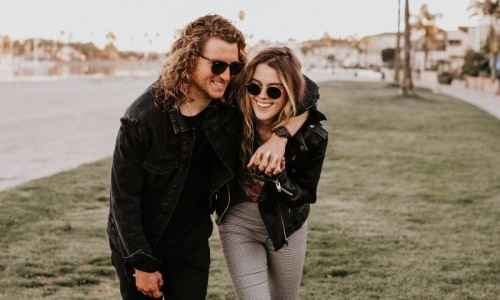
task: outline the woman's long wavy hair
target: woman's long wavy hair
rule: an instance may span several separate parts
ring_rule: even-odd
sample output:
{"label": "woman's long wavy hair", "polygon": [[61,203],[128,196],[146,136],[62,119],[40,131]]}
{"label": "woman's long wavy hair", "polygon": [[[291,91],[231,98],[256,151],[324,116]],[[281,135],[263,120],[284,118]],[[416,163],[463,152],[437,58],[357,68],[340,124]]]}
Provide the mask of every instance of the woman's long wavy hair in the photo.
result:
{"label": "woman's long wavy hair", "polygon": [[178,107],[189,99],[188,94],[190,84],[199,56],[208,40],[212,37],[218,38],[229,43],[236,43],[239,50],[239,61],[246,62],[247,59],[245,38],[241,31],[234,26],[232,22],[217,14],[208,14],[197,19],[187,25],[181,30],[177,31],[177,40],[172,44],[169,59],[163,64],[158,80],[152,85],[156,88],[155,107],[166,111]]}
{"label": "woman's long wavy hair", "polygon": [[288,120],[296,115],[298,106],[302,100],[305,88],[305,82],[301,70],[301,64],[297,57],[293,54],[292,50],[286,47],[270,47],[257,54],[245,68],[241,86],[239,90],[239,99],[243,100],[240,104],[240,109],[243,115],[243,121],[242,150],[240,154],[243,163],[246,164],[253,153],[253,147],[256,137],[256,124],[257,120],[251,104],[253,100],[251,96],[246,89],[246,84],[252,80],[258,65],[263,64],[267,65],[276,71],[280,80],[284,87],[286,96],[286,103],[282,110],[276,117],[272,125],[272,130],[279,126],[285,124]]}

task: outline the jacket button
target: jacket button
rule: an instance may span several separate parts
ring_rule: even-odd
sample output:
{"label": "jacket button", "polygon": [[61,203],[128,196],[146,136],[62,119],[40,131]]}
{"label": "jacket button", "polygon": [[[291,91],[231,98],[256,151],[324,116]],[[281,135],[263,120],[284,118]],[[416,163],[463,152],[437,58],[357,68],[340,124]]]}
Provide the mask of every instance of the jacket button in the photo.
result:
{"label": "jacket button", "polygon": [[176,189],[177,186],[174,184],[172,187],[172,189]]}
{"label": "jacket button", "polygon": [[301,145],[300,148],[301,152],[302,151],[304,150],[304,146]]}
{"label": "jacket button", "polygon": [[314,128],[316,126],[314,124],[310,124],[310,128]]}

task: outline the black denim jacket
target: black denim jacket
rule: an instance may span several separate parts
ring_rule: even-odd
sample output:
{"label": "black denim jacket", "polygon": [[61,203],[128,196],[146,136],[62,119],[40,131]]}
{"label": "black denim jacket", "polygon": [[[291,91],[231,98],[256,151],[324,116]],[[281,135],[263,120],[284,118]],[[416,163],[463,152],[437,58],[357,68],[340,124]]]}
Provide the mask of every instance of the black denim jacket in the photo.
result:
{"label": "black denim jacket", "polygon": [[[195,139],[193,130],[187,126],[179,111],[174,109],[165,112],[155,107],[153,102],[155,92],[153,88],[149,88],[136,100],[130,105],[121,121],[121,126],[117,137],[113,160],[111,179],[110,210],[108,221],[108,233],[111,241],[120,251],[129,265],[140,270],[152,272],[158,270],[160,262],[152,256],[152,250],[156,245],[167,225],[179,198],[188,171]],[[222,103],[217,100],[212,100],[202,125],[207,137],[218,157],[213,163],[212,174],[207,174],[211,179],[210,194],[212,199],[218,189],[231,179],[236,165],[239,145],[240,123],[236,108]],[[207,206],[207,211],[213,209]]]}

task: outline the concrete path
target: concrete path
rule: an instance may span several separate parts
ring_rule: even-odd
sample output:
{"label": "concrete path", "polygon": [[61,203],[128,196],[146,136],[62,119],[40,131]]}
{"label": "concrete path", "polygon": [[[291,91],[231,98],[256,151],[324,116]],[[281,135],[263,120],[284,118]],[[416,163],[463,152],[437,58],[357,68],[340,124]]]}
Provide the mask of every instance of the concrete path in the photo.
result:
{"label": "concrete path", "polygon": [[475,90],[445,85],[433,84],[427,84],[419,82],[415,82],[415,85],[432,89],[436,93],[440,93],[454,97],[468,103],[472,104],[494,116],[500,120],[500,95],[496,95],[489,93],[479,91]]}

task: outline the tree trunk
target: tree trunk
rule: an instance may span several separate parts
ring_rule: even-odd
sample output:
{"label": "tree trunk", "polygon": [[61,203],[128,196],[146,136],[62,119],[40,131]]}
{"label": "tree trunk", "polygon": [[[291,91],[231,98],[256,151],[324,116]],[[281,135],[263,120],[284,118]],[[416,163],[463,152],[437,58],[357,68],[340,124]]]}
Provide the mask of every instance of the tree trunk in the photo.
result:
{"label": "tree trunk", "polygon": [[496,68],[497,59],[498,47],[496,36],[496,32],[495,28],[496,24],[496,18],[494,14],[493,13],[490,17],[491,26],[490,27],[490,65],[491,73],[490,71],[492,81],[494,82],[496,78],[497,75]]}
{"label": "tree trunk", "polygon": [[424,64],[422,72],[428,70],[428,65],[429,47],[429,39],[428,37],[424,37]]}
{"label": "tree trunk", "polygon": [[400,71],[401,67],[400,48],[400,4],[401,0],[398,0],[398,21],[397,34],[396,47],[394,63],[394,72],[393,83],[399,85],[400,85]]}
{"label": "tree trunk", "polygon": [[410,50],[411,46],[410,37],[410,28],[409,19],[410,15],[409,10],[409,0],[405,0],[405,30],[404,37],[405,41],[404,56],[404,70],[403,74],[402,95],[413,95],[413,87],[411,70],[410,61]]}

